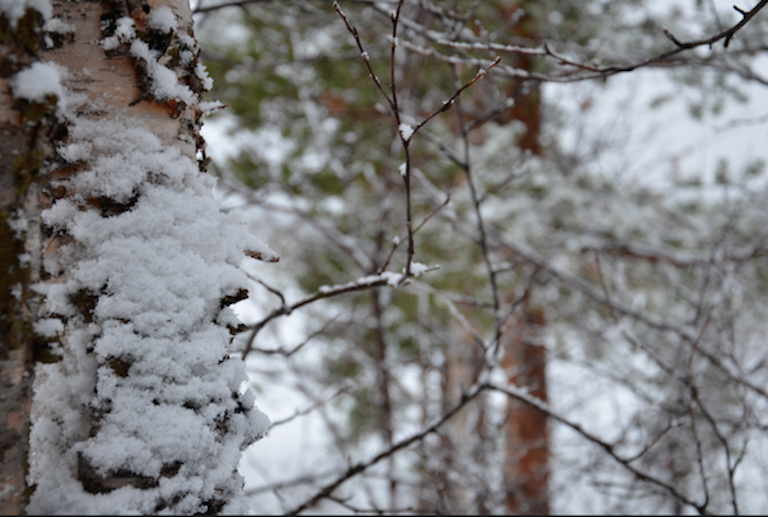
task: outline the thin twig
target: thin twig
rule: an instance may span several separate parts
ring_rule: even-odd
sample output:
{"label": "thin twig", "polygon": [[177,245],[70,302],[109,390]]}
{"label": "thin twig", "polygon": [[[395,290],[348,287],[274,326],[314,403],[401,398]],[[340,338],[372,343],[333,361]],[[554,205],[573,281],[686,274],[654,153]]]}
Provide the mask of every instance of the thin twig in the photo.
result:
{"label": "thin twig", "polygon": [[258,283],[270,292],[275,295],[279,298],[281,302],[281,306],[285,307],[286,303],[285,299],[282,293],[277,289],[270,286],[260,279],[246,272],[247,277],[253,281]]}
{"label": "thin twig", "polygon": [[251,326],[249,339],[242,353],[242,358],[244,361],[253,349],[253,344],[257,335],[267,323],[281,316],[288,315],[297,309],[321,299],[328,298],[352,292],[388,285],[388,279],[381,279],[367,283],[363,283],[341,286],[336,289],[331,289],[326,291],[314,293],[295,303],[289,306],[283,306],[275,310],[266,317],[257,323]]}
{"label": "thin twig", "polygon": [[365,50],[360,39],[359,34],[355,26],[350,23],[346,14],[341,8],[337,1],[334,1],[333,6],[334,9],[343,20],[349,32],[353,35],[363,60],[369,71],[369,75],[379,90],[387,101],[392,111],[395,112],[395,104],[385,91],[374,71],[370,63],[370,58],[368,54]]}
{"label": "thin twig", "polygon": [[318,480],[326,478],[330,475],[334,474],[338,471],[330,471],[326,472],[322,472],[314,475],[305,475],[291,480],[283,481],[244,490],[246,496],[253,496],[262,493],[296,487],[297,485],[314,483]]}
{"label": "thin twig", "polygon": [[296,418],[309,414],[322,406],[330,402],[342,394],[347,392],[354,387],[354,384],[348,384],[340,389],[330,397],[324,400],[315,402],[314,404],[303,410],[295,411],[293,415],[290,416],[272,423],[269,428],[270,431],[279,426],[284,425],[292,421]]}
{"label": "thin twig", "polygon": [[745,11],[734,5],[733,8],[742,15],[742,19],[732,27],[722,31],[714,35],[709,38],[687,42],[681,42],[676,38],[667,29],[663,29],[665,34],[680,50],[685,50],[707,45],[712,45],[720,40],[724,39],[724,47],[727,48],[731,40],[738,31],[742,28],[768,3],[768,0],[761,0],[760,3],[748,12]]}
{"label": "thin twig", "polygon": [[451,109],[455,103],[456,99],[468,88],[474,85],[478,81],[483,78],[486,74],[500,63],[501,59],[500,57],[496,57],[486,68],[481,68],[471,80],[459,88],[450,99],[444,102],[442,107],[436,110],[430,115],[420,122],[413,130],[413,135],[436,116]]}
{"label": "thin twig", "polygon": [[[238,1],[225,2],[218,4],[207,6],[200,5],[193,10],[194,14],[210,12],[230,7],[243,7],[251,4],[264,3],[275,3],[277,0],[236,0]],[[378,3],[385,3],[399,1],[397,0],[345,0],[345,2],[372,5]]]}
{"label": "thin twig", "polygon": [[[459,93],[482,77],[486,75],[488,69],[481,69],[472,81],[460,89],[454,97],[456,105],[456,114],[461,133],[464,156],[463,160],[466,165],[464,170],[469,188],[475,214],[475,222],[478,235],[476,242],[480,248],[487,273],[494,306],[493,315],[495,327],[493,353],[497,355],[501,342],[502,330],[502,324],[500,316],[500,296],[496,278],[497,274],[492,264],[483,215],[481,209],[481,200],[475,185],[475,180],[471,166],[470,153],[469,133],[464,121],[463,113],[459,101]],[[455,65],[450,68],[457,83],[458,75]],[[496,58],[492,66],[498,65],[499,58]]]}
{"label": "thin twig", "polygon": [[451,199],[448,195],[443,203],[442,203],[429,214],[425,217],[423,221],[415,228],[413,233],[415,234],[434,216],[446,206],[450,203]]}

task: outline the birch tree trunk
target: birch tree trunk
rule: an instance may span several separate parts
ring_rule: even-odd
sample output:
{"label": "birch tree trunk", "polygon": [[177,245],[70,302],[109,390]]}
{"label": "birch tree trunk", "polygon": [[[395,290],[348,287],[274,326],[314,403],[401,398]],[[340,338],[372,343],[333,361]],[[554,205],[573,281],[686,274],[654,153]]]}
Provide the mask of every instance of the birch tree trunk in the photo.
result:
{"label": "birch tree trunk", "polygon": [[23,513],[28,497],[25,480],[28,469],[28,440],[34,371],[35,350],[41,351],[40,340],[36,340],[33,328],[40,297],[31,291],[30,285],[39,280],[41,257],[38,192],[40,188],[35,181],[41,164],[41,154],[37,142],[42,123],[30,109],[26,121],[20,105],[16,104],[11,93],[10,78],[17,72],[31,65],[42,36],[43,14],[33,9],[25,10],[21,1],[17,12],[6,12],[0,7],[0,461],[0,515],[17,515]]}
{"label": "birch tree trunk", "polygon": [[[0,41],[0,120],[2,164],[0,179],[14,193],[1,198],[2,265],[16,273],[1,286],[3,321],[0,327],[0,382],[4,383],[0,407],[5,417],[0,436],[3,512],[18,513],[30,492],[29,513],[211,513],[248,511],[237,466],[242,449],[263,435],[269,422],[253,405],[254,395],[242,386],[247,378],[241,361],[231,358],[231,330],[239,324],[227,306],[247,295],[245,275],[236,268],[246,254],[265,257],[270,253],[237,218],[220,213],[210,191],[214,181],[204,173],[204,144],[199,134],[200,119],[209,106],[198,99],[211,82],[199,61],[188,0],[63,1],[32,0],[4,8]],[[28,477],[24,440],[29,424],[32,364],[37,360]]]}

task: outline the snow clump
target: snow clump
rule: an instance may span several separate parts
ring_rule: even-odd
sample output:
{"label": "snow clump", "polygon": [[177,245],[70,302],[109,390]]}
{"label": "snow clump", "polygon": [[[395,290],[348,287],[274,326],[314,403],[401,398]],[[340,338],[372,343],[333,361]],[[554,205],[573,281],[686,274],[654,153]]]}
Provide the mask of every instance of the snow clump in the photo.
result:
{"label": "snow clump", "polygon": [[401,123],[399,126],[399,131],[403,139],[403,140],[407,141],[410,139],[414,132],[414,128],[410,125],[405,123]]}
{"label": "snow clump", "polygon": [[15,74],[9,81],[13,97],[43,104],[47,102],[46,97],[52,95],[56,97],[58,109],[66,108],[66,98],[64,89],[61,82],[66,73],[64,68],[56,64],[48,62],[34,62],[31,66]]}
{"label": "snow clump", "polygon": [[169,7],[165,6],[161,6],[154,8],[150,11],[148,19],[148,27],[155,30],[158,30],[165,33],[169,33],[173,30],[178,28],[178,23],[175,16]]}
{"label": "snow clump", "polygon": [[[107,51],[114,50],[124,44],[128,47],[130,55],[140,60],[144,65],[149,82],[149,93],[159,102],[171,99],[190,105],[198,101],[197,95],[187,85],[180,83],[178,73],[160,62],[162,55],[159,51],[151,49],[147,43],[139,38],[136,32],[133,19],[129,17],[123,17],[117,20],[117,28],[113,35],[102,40],[101,45]],[[155,28],[164,32],[176,32],[177,23],[173,14],[167,7],[152,9],[148,22],[150,28]],[[194,54],[188,50],[182,50],[180,54],[182,64],[186,65],[194,58]],[[185,34],[178,32],[177,36],[192,48],[197,49],[194,39]],[[196,75],[200,76],[203,72],[195,70]],[[204,85],[208,88],[212,87],[212,83]]]}

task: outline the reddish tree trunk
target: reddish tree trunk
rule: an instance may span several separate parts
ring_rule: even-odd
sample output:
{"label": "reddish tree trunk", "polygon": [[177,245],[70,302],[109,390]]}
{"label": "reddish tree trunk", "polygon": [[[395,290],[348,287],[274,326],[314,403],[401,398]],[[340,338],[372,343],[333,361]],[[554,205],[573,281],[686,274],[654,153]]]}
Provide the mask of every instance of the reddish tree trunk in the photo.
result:
{"label": "reddish tree trunk", "polygon": [[[548,514],[548,435],[546,415],[537,409],[511,398],[508,404],[509,414],[506,427],[506,454],[505,465],[506,507],[509,514]],[[547,401],[546,382],[546,351],[541,342],[545,320],[543,310],[532,307],[526,299],[521,318],[508,329],[508,343],[503,365],[509,376],[509,383],[516,386],[530,388],[532,395],[543,401]]]}

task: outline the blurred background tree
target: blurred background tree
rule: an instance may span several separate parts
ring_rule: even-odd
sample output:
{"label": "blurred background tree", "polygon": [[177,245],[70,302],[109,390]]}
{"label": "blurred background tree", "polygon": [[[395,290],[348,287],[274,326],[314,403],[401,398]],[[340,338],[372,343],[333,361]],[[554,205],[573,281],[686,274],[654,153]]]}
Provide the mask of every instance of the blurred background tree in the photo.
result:
{"label": "blurred background tree", "polygon": [[728,119],[729,108],[763,92],[759,65],[767,24],[762,2],[738,12],[719,2],[581,1],[561,0],[345,1],[337,9],[328,1],[246,1],[219,4],[209,0],[196,6],[205,59],[216,85],[213,94],[231,107],[212,125],[229,133],[229,152],[210,166],[219,175],[225,206],[247,206],[259,234],[282,253],[282,264],[254,268],[250,305],[240,307],[251,322],[240,338],[257,387],[282,385],[296,394],[306,411],[277,425],[311,417],[330,459],[291,478],[251,487],[253,495],[271,493],[281,512],[305,509],[437,513],[544,513],[561,511],[738,513],[766,508],[766,381],[766,186],[760,152],[715,164],[668,159],[658,141],[642,141],[637,133],[678,128],[683,106],[692,118],[682,130],[705,142],[713,120],[720,130],[766,121]]}

